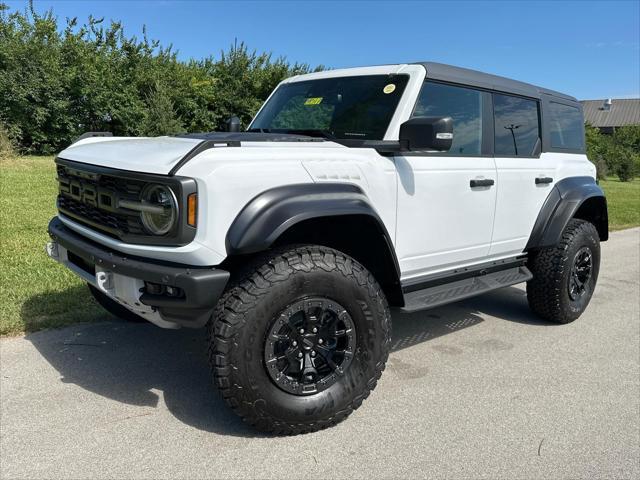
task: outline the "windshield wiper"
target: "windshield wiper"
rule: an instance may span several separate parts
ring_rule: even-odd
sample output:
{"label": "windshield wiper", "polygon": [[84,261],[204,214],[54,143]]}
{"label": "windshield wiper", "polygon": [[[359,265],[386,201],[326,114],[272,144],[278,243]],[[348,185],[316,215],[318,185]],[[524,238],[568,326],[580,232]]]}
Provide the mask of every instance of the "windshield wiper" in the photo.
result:
{"label": "windshield wiper", "polygon": [[278,129],[256,128],[252,128],[247,130],[247,132],[256,133],[270,133],[289,134],[307,136],[318,138],[330,139],[331,140],[336,139],[336,137],[332,132],[328,130],[312,129]]}
{"label": "windshield wiper", "polygon": [[303,135],[307,136],[323,138],[332,140],[336,138],[336,137],[332,132],[328,130],[312,129],[284,129],[280,132],[285,133]]}

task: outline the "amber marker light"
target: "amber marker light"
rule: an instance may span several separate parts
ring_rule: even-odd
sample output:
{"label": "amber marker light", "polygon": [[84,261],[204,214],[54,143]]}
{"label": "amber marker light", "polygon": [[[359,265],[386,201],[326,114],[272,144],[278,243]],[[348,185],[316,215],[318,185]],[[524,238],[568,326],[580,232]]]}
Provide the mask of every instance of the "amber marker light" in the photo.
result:
{"label": "amber marker light", "polygon": [[187,208],[187,219],[188,225],[193,226],[191,227],[196,227],[197,223],[197,193],[193,193],[188,195]]}

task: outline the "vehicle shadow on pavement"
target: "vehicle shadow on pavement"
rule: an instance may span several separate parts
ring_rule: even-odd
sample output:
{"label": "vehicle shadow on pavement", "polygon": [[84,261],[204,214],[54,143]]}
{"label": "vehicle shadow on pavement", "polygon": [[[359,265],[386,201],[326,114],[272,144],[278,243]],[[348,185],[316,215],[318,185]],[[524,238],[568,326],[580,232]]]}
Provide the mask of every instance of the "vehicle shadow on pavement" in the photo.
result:
{"label": "vehicle shadow on pavement", "polygon": [[[177,419],[197,429],[235,436],[261,436],[257,432],[245,424],[228,409],[213,387],[206,356],[206,340],[204,330],[164,330],[150,324],[130,324],[115,319],[108,322],[80,324],[62,329],[36,332],[25,337],[61,375],[61,381],[77,385],[91,392],[128,405],[154,408],[159,404],[161,395],[168,409]],[[444,307],[410,314],[393,312],[393,330],[392,351],[396,351],[471,327],[484,321],[480,314],[485,314],[511,321],[543,326],[548,324],[538,320],[529,311],[522,290],[510,288],[505,290]],[[30,300],[36,302],[47,302],[39,296]]]}
{"label": "vehicle shadow on pavement", "polygon": [[525,290],[514,287],[510,287],[491,292],[483,295],[434,309],[408,313],[404,313],[398,310],[393,312],[393,323],[392,352],[404,349],[478,324],[484,321],[481,314],[487,315],[512,322],[530,325],[549,326],[553,325],[540,319],[529,310]]}

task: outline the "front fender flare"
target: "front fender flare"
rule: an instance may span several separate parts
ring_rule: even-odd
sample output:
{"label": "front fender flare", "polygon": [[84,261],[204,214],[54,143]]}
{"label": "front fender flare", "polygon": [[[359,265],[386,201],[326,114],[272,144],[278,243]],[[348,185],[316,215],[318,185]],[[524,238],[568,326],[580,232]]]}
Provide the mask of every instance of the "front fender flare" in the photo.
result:
{"label": "front fender flare", "polygon": [[229,228],[226,238],[226,248],[229,255],[247,254],[262,251],[270,247],[284,232],[297,223],[314,218],[347,215],[364,215],[373,217],[391,246],[391,240],[381,219],[370,204],[366,195],[357,185],[342,183],[312,183],[287,185],[266,190],[255,197],[242,209]]}

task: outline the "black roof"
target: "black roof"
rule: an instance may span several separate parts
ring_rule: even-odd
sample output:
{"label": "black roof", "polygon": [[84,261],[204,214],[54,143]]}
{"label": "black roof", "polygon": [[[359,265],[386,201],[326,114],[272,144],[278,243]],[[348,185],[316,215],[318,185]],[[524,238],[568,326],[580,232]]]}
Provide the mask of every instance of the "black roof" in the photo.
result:
{"label": "black roof", "polygon": [[473,70],[434,62],[415,62],[424,66],[427,72],[427,78],[449,82],[456,83],[508,93],[512,93],[533,98],[541,98],[542,95],[548,95],[572,101],[577,102],[576,98],[565,94],[526,83],[502,77]]}

